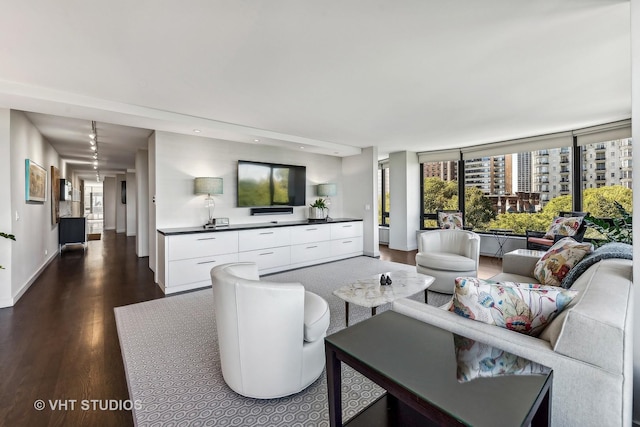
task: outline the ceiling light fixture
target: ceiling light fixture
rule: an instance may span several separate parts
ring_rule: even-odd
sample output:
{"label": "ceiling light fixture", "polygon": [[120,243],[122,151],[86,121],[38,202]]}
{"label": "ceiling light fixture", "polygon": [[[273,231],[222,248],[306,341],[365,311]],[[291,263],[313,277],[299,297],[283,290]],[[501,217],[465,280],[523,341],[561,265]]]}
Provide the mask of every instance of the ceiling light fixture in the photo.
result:
{"label": "ceiling light fixture", "polygon": [[196,133],[201,133],[201,130],[197,129],[193,129],[193,132]]}

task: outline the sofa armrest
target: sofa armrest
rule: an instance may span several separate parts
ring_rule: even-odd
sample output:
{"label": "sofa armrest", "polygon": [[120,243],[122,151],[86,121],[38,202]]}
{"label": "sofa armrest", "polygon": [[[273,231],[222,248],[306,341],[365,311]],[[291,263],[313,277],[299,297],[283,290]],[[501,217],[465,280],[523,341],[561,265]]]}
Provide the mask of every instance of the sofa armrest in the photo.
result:
{"label": "sofa armrest", "polygon": [[522,276],[533,277],[533,271],[538,260],[544,255],[544,251],[539,251],[524,249],[519,249],[508,253],[503,256],[502,267],[502,273],[516,274]]}

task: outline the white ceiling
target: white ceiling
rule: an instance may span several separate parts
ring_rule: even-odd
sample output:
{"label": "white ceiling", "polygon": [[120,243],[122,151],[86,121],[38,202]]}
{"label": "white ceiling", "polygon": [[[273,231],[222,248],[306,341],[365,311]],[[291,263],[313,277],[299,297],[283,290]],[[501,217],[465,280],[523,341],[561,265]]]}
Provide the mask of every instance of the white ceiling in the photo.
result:
{"label": "white ceiling", "polygon": [[84,162],[91,119],[98,122],[100,139],[111,146],[107,169],[133,168],[133,154],[153,129],[206,136],[244,142],[276,145],[340,156],[355,154],[361,147],[378,146],[381,156],[400,150],[420,151],[463,146],[567,130],[631,117],[630,60],[630,1],[604,0],[463,0],[440,2],[419,0],[285,1],[211,0],[162,2],[119,0],[100,2],[29,0],[3,3],[0,25],[0,106],[40,113],[28,116],[64,157]]}

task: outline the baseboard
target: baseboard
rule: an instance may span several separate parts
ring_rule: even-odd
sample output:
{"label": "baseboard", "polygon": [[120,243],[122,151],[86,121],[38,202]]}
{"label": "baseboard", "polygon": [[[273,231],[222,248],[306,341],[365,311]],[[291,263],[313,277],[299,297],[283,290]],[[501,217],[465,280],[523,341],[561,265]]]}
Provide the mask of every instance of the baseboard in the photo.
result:
{"label": "baseboard", "polygon": [[115,230],[115,227],[104,227],[103,230],[107,231],[111,231]]}
{"label": "baseboard", "polygon": [[58,251],[54,251],[49,257],[43,264],[31,277],[20,289],[12,298],[8,299],[4,299],[0,300],[0,308],[5,308],[14,306],[17,302],[24,294],[41,274],[44,270],[54,259],[58,255]]}

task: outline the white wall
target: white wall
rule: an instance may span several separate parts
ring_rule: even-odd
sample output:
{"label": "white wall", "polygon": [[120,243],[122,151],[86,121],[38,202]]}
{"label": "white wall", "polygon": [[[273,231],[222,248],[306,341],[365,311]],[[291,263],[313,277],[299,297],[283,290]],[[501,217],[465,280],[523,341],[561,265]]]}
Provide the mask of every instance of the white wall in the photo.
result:
{"label": "white wall", "polygon": [[420,221],[420,179],[419,162],[417,153],[404,151],[389,154],[389,191],[390,195],[389,226],[389,248],[404,251],[408,251],[417,249],[416,231],[419,227]]}
{"label": "white wall", "polygon": [[116,183],[115,194],[116,198],[115,202],[116,212],[116,233],[126,233],[126,205],[122,203],[121,191],[122,187],[122,182],[126,182],[126,174],[116,174]]}
{"label": "white wall", "polygon": [[[362,154],[347,157],[342,160],[342,188],[338,187],[338,193],[343,192],[344,216],[358,218],[363,218],[364,238],[364,254],[376,257],[380,255],[379,250],[377,195],[377,147],[369,147],[362,150]],[[335,217],[332,209],[331,215]]]}
{"label": "white wall", "polygon": [[137,231],[136,226],[137,218],[136,220],[137,210],[137,195],[136,174],[128,171],[126,174],[126,197],[127,201],[126,208],[126,236],[136,236]]}
{"label": "white wall", "polygon": [[[1,307],[13,305],[33,282],[48,263],[56,256],[58,248],[58,225],[52,225],[51,216],[51,188],[50,171],[51,165],[61,168],[59,155],[30,122],[24,113],[11,110],[10,115],[10,178],[5,183],[10,183],[11,226],[9,231],[16,236],[16,242],[11,242],[10,289],[7,294],[7,285],[3,281],[1,294],[3,298],[0,302]],[[26,203],[25,198],[25,159],[29,159],[45,168],[47,172],[46,203]],[[3,111],[1,131],[6,133],[6,111]],[[4,204],[10,198],[4,198]]]}
{"label": "white wall", "polygon": [[[316,197],[316,185],[325,182],[337,183],[338,189],[343,188],[341,172],[342,168],[342,159],[335,157],[265,146],[257,144],[247,144],[162,132],[155,132],[155,141],[156,229],[202,225],[207,221],[208,212],[204,205],[204,196],[193,194],[193,179],[198,176],[223,177],[223,195],[215,196],[216,207],[214,213],[214,217],[229,217],[232,224],[263,222],[278,220],[284,221],[306,219],[308,215],[308,206]],[[250,216],[250,208],[236,208],[237,160],[244,160],[303,165],[307,166],[306,206],[294,207],[294,214],[287,215]],[[331,198],[331,214],[334,218],[343,216],[343,197],[339,189],[337,196]],[[150,177],[153,160],[152,153],[152,144],[150,144]]]}
{"label": "white wall", "polygon": [[[631,31],[632,79],[632,123],[633,151],[634,157],[640,150],[640,0],[631,0]],[[634,405],[633,417],[634,424],[640,424],[640,313],[638,309],[640,305],[640,291],[634,291],[634,307],[636,311],[634,319]],[[634,260],[640,260],[640,227],[634,227],[633,231],[634,249]],[[633,201],[633,220],[634,224],[640,224],[640,194],[634,194]],[[635,262],[633,268],[634,283],[640,284],[640,262]],[[640,189],[640,173],[634,173],[633,178],[633,189]]]}
{"label": "white wall", "polygon": [[104,230],[116,230],[116,179],[113,177],[105,177],[103,180],[103,226]]}
{"label": "white wall", "polygon": [[[0,270],[0,307],[12,305],[11,279],[12,251],[14,242],[4,238],[0,238],[0,264],[5,268]],[[11,140],[10,129],[10,110],[0,108],[0,182],[5,183],[11,182],[11,171],[10,144]],[[0,185],[0,221],[0,231],[11,234],[13,230],[12,217],[12,204],[6,202],[11,200],[12,185]]]}
{"label": "white wall", "polygon": [[148,150],[138,150],[135,160],[136,176],[137,201],[136,222],[136,254],[140,257],[144,257],[149,256],[149,173]]}

